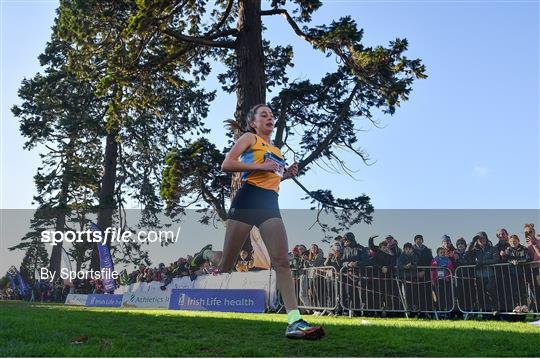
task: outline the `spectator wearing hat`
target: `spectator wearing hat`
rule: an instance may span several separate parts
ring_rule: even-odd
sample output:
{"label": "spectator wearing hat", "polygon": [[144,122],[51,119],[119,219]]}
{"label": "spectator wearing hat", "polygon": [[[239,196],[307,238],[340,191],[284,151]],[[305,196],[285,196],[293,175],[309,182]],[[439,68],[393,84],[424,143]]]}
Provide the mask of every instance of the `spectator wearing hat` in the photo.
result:
{"label": "spectator wearing hat", "polygon": [[455,253],[456,249],[452,243],[450,236],[446,235],[446,234],[442,236],[441,241],[441,245],[444,249],[445,247],[447,257],[451,260],[454,265],[455,263]]}
{"label": "spectator wearing hat", "polygon": [[421,234],[417,234],[414,238],[414,244],[413,248],[416,255],[418,259],[418,266],[430,266],[432,261],[433,257],[431,249],[427,247],[423,244],[424,242],[423,236]]}

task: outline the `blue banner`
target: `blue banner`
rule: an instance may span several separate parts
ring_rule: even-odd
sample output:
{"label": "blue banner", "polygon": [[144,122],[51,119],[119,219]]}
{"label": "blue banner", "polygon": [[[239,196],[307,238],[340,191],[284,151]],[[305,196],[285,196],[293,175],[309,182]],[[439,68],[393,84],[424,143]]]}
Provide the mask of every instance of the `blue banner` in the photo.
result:
{"label": "blue banner", "polygon": [[11,290],[12,289],[15,293],[17,290],[17,286],[11,273],[9,272],[7,272],[6,275],[10,283]]}
{"label": "blue banner", "polygon": [[229,312],[247,312],[260,313],[264,312],[266,308],[265,301],[265,294],[264,290],[256,289],[173,289],[170,297],[169,309],[186,310],[214,311]]}
{"label": "blue banner", "polygon": [[24,279],[19,271],[17,271],[16,274],[20,289],[21,295],[26,296],[29,291],[29,289]]}
{"label": "blue banner", "polygon": [[91,294],[87,296],[86,304],[85,305],[89,307],[119,307],[122,305],[122,301],[123,295],[105,294]]}
{"label": "blue banner", "polygon": [[114,271],[114,267],[111,255],[108,246],[102,242],[104,242],[104,237],[103,233],[99,227],[95,224],[91,222],[90,227],[91,232],[98,232],[98,237],[93,233],[94,240],[100,239],[101,240],[97,243],[100,262],[100,268],[103,276],[102,281],[104,288],[105,292],[110,293],[114,293],[115,287],[116,289],[115,281],[112,277],[112,272]]}

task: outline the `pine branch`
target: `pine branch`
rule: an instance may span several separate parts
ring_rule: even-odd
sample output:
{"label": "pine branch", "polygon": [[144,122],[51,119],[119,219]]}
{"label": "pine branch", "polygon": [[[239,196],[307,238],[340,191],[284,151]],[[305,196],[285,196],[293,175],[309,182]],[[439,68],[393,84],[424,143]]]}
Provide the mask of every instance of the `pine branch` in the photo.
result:
{"label": "pine branch", "polygon": [[221,203],[206,187],[203,180],[201,178],[200,182],[200,186],[202,193],[203,197],[207,202],[211,203],[219,216],[223,221],[227,221],[227,215],[226,211],[221,204]]}
{"label": "pine branch", "polygon": [[260,12],[261,16],[281,15],[285,18],[292,28],[295,33],[300,37],[309,42],[313,45],[317,47],[319,46],[318,40],[314,38],[302,31],[298,25],[290,15],[286,9],[274,9],[272,10],[263,10]]}
{"label": "pine branch", "polygon": [[306,188],[303,184],[298,181],[298,179],[293,177],[293,181],[307,194],[312,198],[321,203],[330,207],[335,208],[339,208],[347,210],[357,210],[357,208],[344,206],[339,204],[335,203],[328,202],[324,200],[313,195],[313,193]]}
{"label": "pine branch", "polygon": [[357,83],[351,92],[348,98],[343,105],[340,113],[334,123],[332,131],[328,134],[324,140],[318,144],[317,148],[311,152],[308,156],[299,163],[299,171],[300,171],[312,162],[317,159],[324,150],[328,148],[339,132],[341,124],[348,118],[347,116],[351,103],[359,88],[361,84]]}
{"label": "pine branch", "polygon": [[235,48],[235,42],[231,41],[214,41],[199,37],[183,35],[178,33],[171,29],[165,29],[164,33],[181,41],[197,45],[202,45],[202,46],[233,49]]}

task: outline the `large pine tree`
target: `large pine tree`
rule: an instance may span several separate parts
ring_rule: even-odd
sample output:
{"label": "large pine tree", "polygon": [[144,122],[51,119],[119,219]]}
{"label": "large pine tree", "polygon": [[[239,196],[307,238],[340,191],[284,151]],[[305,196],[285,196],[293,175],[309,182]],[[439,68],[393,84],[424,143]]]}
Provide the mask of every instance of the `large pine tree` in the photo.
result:
{"label": "large pine tree", "polygon": [[45,244],[38,239],[35,239],[27,243],[26,251],[21,264],[20,269],[21,274],[25,280],[29,283],[33,283],[37,279],[36,274],[40,272],[42,268],[46,268],[48,264],[48,254],[46,249]]}
{"label": "large pine tree", "polygon": [[[300,144],[298,155],[300,174],[304,175],[312,165],[325,161],[333,163],[345,173],[347,166],[336,154],[337,149],[347,149],[365,161],[366,155],[358,145],[357,130],[363,121],[371,121],[374,110],[392,114],[402,101],[407,100],[414,80],[425,77],[425,69],[420,60],[406,58],[407,40],[397,39],[387,46],[369,47],[362,44],[363,32],[351,18],[346,16],[327,25],[309,27],[312,15],[323,4],[316,0],[275,0],[263,10],[260,0],[217,0],[213,6],[204,1],[166,0],[116,1],[71,1],[61,1],[61,22],[66,35],[82,49],[76,59],[85,63],[81,56],[105,50],[114,66],[107,66],[111,89],[120,83],[129,87],[153,83],[154,77],[174,74],[185,79],[193,79],[195,84],[202,84],[211,71],[211,61],[219,61],[229,69],[218,76],[225,91],[236,93],[235,121],[240,123],[252,105],[269,102],[278,118],[274,140],[278,147]],[[220,153],[208,138],[200,138],[181,146],[167,158],[168,168],[162,190],[170,208],[181,208],[197,198],[222,219],[226,217],[224,202],[220,201],[222,180],[210,168],[219,167]],[[281,16],[295,34],[312,45],[314,49],[336,58],[340,64],[337,69],[327,74],[318,82],[307,81],[288,83],[286,69],[292,65],[293,47],[273,46],[263,38],[264,28],[263,19],[267,16]],[[372,207],[367,195],[346,199],[334,198],[330,190],[311,190],[304,188],[308,195],[317,202],[320,210],[339,210],[352,223],[371,218]],[[266,96],[268,88],[280,86],[280,93],[268,102]],[[130,108],[130,102],[116,97],[115,108]],[[189,162],[194,155],[213,162]],[[238,183],[238,178],[232,184],[233,193]]]}
{"label": "large pine tree", "polygon": [[[369,47],[362,44],[363,30],[347,15],[326,25],[310,26],[312,14],[323,5],[317,0],[274,0],[264,9],[260,0],[217,0],[213,6],[204,0],[62,0],[59,9],[59,36],[72,45],[68,56],[70,73],[93,84],[96,96],[106,98],[108,103],[104,124],[106,130],[104,160],[99,197],[98,224],[104,229],[112,224],[113,212],[123,204],[115,196],[125,182],[129,182],[151,212],[159,209],[160,202],[156,194],[162,166],[158,163],[168,147],[174,147],[167,157],[161,191],[170,212],[180,212],[188,206],[199,205],[205,213],[203,222],[214,216],[226,220],[226,200],[239,186],[238,177],[228,178],[217,171],[225,150],[218,149],[208,136],[202,120],[215,96],[200,89],[212,71],[212,63],[219,62],[228,69],[217,76],[225,91],[236,93],[236,105],[230,112],[236,123],[241,123],[250,107],[260,103],[270,103],[277,118],[274,142],[278,147],[297,148],[301,178],[313,165],[330,164],[337,172],[347,173],[348,164],[339,157],[338,152],[344,148],[365,161],[368,155],[360,148],[357,133],[364,121],[372,121],[375,113],[393,114],[397,107],[409,97],[414,80],[426,77],[425,68],[419,59],[408,59],[404,54],[407,49],[406,39],[396,39],[385,46]],[[293,65],[293,46],[273,46],[264,36],[264,17],[281,15],[291,31],[318,51],[337,60],[338,65],[319,80],[288,82],[287,69]],[[307,189],[296,180],[319,211],[333,211],[342,226],[370,220],[374,209],[365,193],[352,198],[335,198],[330,189]],[[278,89],[277,95],[268,101],[267,90]],[[226,135],[233,139],[240,135],[232,130]],[[213,121],[222,121],[231,116],[224,116]]]}
{"label": "large pine tree", "polygon": [[[163,209],[159,191],[164,156],[171,147],[184,146],[186,136],[199,135],[208,131],[201,124],[208,111],[208,102],[213,100],[214,93],[201,90],[194,81],[180,77],[174,70],[156,73],[142,70],[136,75],[123,70],[128,59],[117,57],[119,53],[127,53],[126,43],[122,40],[124,31],[129,25],[130,15],[136,8],[136,4],[130,1],[119,1],[112,4],[83,2],[78,3],[61,1],[58,32],[62,39],[72,46],[68,54],[68,71],[81,80],[91,83],[96,97],[103,98],[106,104],[106,112],[99,122],[104,129],[105,150],[103,156],[103,169],[98,197],[97,224],[102,229],[112,226],[115,218],[119,221],[118,226],[124,228],[126,224],[123,217],[124,205],[127,199],[136,200],[142,210],[142,225],[155,226],[159,223],[157,214]],[[119,249],[117,259],[137,262],[141,255],[139,243],[131,243],[120,248],[113,248],[113,256]],[[98,268],[99,264],[96,247],[94,247],[91,268]]]}
{"label": "large pine tree", "polygon": [[[20,132],[26,140],[24,147],[29,150],[40,148],[41,164],[34,178],[37,193],[34,197],[34,202],[38,207],[31,222],[31,231],[27,233],[20,245],[12,248],[25,248],[25,241],[39,241],[43,230],[52,230],[63,232],[70,228],[70,216],[91,211],[96,205],[101,157],[100,129],[97,119],[102,116],[103,108],[102,100],[94,96],[90,84],[79,80],[66,70],[66,52],[70,45],[58,39],[53,26],[53,34],[44,51],[39,57],[40,63],[44,70],[30,79],[24,79],[18,93],[23,103],[12,108],[14,115],[20,118]],[[61,266],[63,242],[53,247],[48,267],[52,271],[59,271]],[[88,249],[78,245],[83,252]]]}

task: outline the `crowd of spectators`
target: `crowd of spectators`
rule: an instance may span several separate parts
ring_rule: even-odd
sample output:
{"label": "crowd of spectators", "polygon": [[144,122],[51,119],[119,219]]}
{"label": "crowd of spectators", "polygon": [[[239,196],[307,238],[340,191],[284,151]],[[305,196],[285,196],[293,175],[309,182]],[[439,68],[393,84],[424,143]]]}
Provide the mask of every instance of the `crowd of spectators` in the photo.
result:
{"label": "crowd of spectators", "polygon": [[18,298],[18,294],[11,288],[3,288],[5,289],[0,289],[0,300],[16,300],[21,298]]}
{"label": "crowd of spectators", "polygon": [[51,282],[50,280],[38,279],[32,283],[28,283],[24,294],[19,287],[15,289],[8,287],[0,290],[0,300],[21,300],[45,302],[64,302],[67,295],[72,287],[64,283],[62,279]]}
{"label": "crowd of spectators", "polygon": [[[375,240],[378,236],[369,237],[365,246],[357,242],[354,234],[351,231],[337,237],[331,242],[327,257],[315,243],[308,249],[305,245],[296,245],[289,254],[290,268],[298,270],[326,266],[334,267],[338,274],[343,268],[363,270],[375,278],[401,278],[406,284],[412,281],[418,283],[418,277],[426,278],[432,282],[435,289],[444,288],[441,292],[449,293],[450,279],[459,267],[468,266],[460,273],[464,277],[476,279],[478,284],[486,294],[484,306],[496,308],[496,303],[524,303],[524,296],[519,293],[527,290],[526,281],[533,285],[533,297],[540,297],[540,235],[536,235],[533,224],[525,224],[524,229],[524,245],[517,234],[510,235],[506,229],[500,227],[495,234],[497,239],[494,245],[486,232],[478,232],[469,243],[462,237],[455,239],[455,245],[449,235],[442,235],[440,246],[434,251],[425,245],[423,236],[419,234],[415,235],[412,242],[407,242],[400,248],[396,239],[390,234],[376,245]],[[504,284],[513,289],[510,293],[499,293],[496,287]],[[526,305],[520,304],[513,309],[514,312],[524,312],[528,310]],[[504,271],[492,269],[494,264],[507,264]],[[539,262],[531,264],[526,276],[522,265],[531,262]]]}
{"label": "crowd of spectators", "polygon": [[497,243],[493,244],[486,232],[478,232],[468,244],[463,237],[457,238],[455,247],[452,240],[447,234],[442,236],[440,247],[436,248],[435,255],[432,249],[424,245],[424,237],[420,234],[414,236],[413,241],[405,243],[401,249],[398,245],[398,241],[390,234],[376,245],[374,240],[379,236],[373,236],[368,239],[366,247],[357,242],[354,234],[350,232],[335,237],[329,248],[327,257],[317,244],[312,244],[309,249],[304,245],[296,245],[289,254],[289,261],[291,268],[296,269],[326,266],[332,266],[338,269],[345,267],[355,268],[372,266],[379,268],[384,273],[396,270],[407,270],[418,266],[445,267],[451,270],[464,265],[484,265],[502,263],[518,264],[534,261],[540,261],[540,235],[535,235],[533,224],[526,224],[525,229],[525,245],[521,244],[519,236],[515,234],[509,235],[506,229],[502,228],[496,231]]}
{"label": "crowd of spectators", "polygon": [[[175,278],[177,278],[189,276],[192,280],[201,275],[213,274],[217,273],[216,269],[210,261],[203,261],[202,264],[194,266],[192,263],[194,256],[188,255],[185,257],[180,257],[177,261],[167,264],[161,263],[156,267],[146,266],[142,264],[130,273],[123,271],[120,275],[119,285],[127,285],[139,282],[144,282],[149,283],[155,281],[161,282],[163,290]],[[246,272],[256,270],[254,263],[253,252],[245,249],[242,249],[237,260],[234,270],[238,272]]]}

